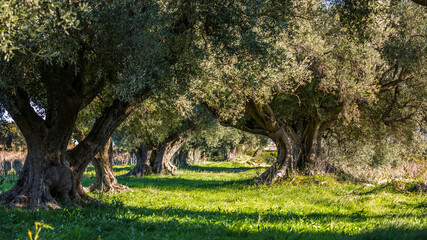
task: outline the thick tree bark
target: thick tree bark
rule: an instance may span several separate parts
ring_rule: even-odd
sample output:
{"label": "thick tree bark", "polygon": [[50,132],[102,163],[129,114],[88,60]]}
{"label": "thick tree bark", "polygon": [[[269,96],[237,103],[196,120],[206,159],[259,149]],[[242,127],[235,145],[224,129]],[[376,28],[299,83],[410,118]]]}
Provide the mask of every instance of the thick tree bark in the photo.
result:
{"label": "thick tree bark", "polygon": [[157,174],[162,174],[169,173],[174,175],[177,169],[177,168],[172,162],[173,157],[179,149],[183,146],[185,142],[185,138],[178,135],[170,137],[165,141],[157,146],[156,156],[154,162],[152,166],[153,172]]}
{"label": "thick tree bark", "polygon": [[277,149],[277,155],[276,160],[256,181],[257,184],[271,184],[276,182],[282,179],[287,177],[290,173],[294,173],[296,162],[302,152],[295,138],[295,135],[290,128],[282,127],[282,126],[277,128],[275,132],[268,133],[269,137],[275,142]]}
{"label": "thick tree bark", "polygon": [[133,108],[132,104],[128,102],[123,102],[119,100],[115,100],[111,106],[105,109],[101,117],[97,119],[89,134],[74,148],[67,152],[70,159],[70,165],[76,184],[77,191],[80,197],[84,199],[91,200],[91,198],[86,194],[82,185],[82,177],[88,165],[96,154],[103,148],[114,131],[126,118],[129,115]]}
{"label": "thick tree bark", "polygon": [[185,150],[181,150],[174,160],[174,163],[181,166],[187,166],[195,163],[200,162],[201,158],[201,150],[197,148],[192,148]]}
{"label": "thick tree bark", "polygon": [[137,161],[136,166],[126,174],[123,176],[135,176],[140,177],[152,174],[151,163],[152,162],[154,162],[155,150],[152,148],[147,147],[143,145],[141,145],[135,152],[136,157]]}
{"label": "thick tree bark", "polygon": [[[60,208],[60,204],[55,199],[66,201],[66,204],[71,204],[71,199],[76,198],[76,189],[71,170],[67,166],[61,165],[59,159],[66,156],[65,152],[48,153],[40,146],[33,144],[28,144],[28,150],[27,157],[18,181],[12,189],[0,195],[0,202],[6,204],[11,207],[48,208]],[[53,161],[57,163],[52,165]]]}
{"label": "thick tree bark", "polygon": [[[77,145],[74,149],[67,151],[67,146],[73,130],[78,113],[85,104],[82,100],[82,91],[77,90],[73,81],[58,82],[64,90],[60,93],[54,91],[48,97],[50,105],[43,118],[37,114],[30,104],[30,100],[25,91],[18,89],[6,93],[8,101],[6,107],[20,129],[27,143],[28,151],[26,160],[18,181],[12,189],[0,195],[0,203],[13,207],[52,208],[58,208],[62,206],[55,200],[63,200],[67,203],[78,203],[82,200],[90,199],[85,193],[81,183],[83,174],[90,161],[104,146],[116,127],[126,118],[132,109],[132,104],[115,100],[113,105],[106,109],[101,117],[97,119],[91,131],[85,139]],[[72,71],[69,76],[74,76],[76,72]]]}
{"label": "thick tree bark", "polygon": [[[82,102],[75,99],[76,95],[69,85],[63,84],[69,94],[58,100],[50,102],[52,111],[47,113],[44,119],[37,114],[30,104],[30,100],[25,91],[18,89],[7,94],[8,101],[6,106],[22,133],[26,141],[28,152],[22,171],[18,180],[14,187],[10,190],[0,195],[0,202],[11,207],[52,208],[59,208],[60,206],[55,199],[63,200],[67,203],[71,203],[71,200],[79,199],[70,168],[70,161],[66,152],[68,141],[71,135],[72,129]],[[54,98],[59,97],[55,95],[49,97]],[[60,103],[57,101],[65,101]]]}
{"label": "thick tree bark", "polygon": [[118,183],[117,179],[114,175],[112,165],[113,167],[113,150],[112,137],[110,137],[103,149],[100,151],[98,155],[94,157],[92,161],[94,165],[96,173],[95,180],[87,189],[91,192],[103,192],[114,193],[130,191],[130,189],[126,186]]}
{"label": "thick tree bark", "polygon": [[178,166],[188,166],[188,154],[189,154],[188,150],[181,150],[173,159],[173,163]]}
{"label": "thick tree bark", "polygon": [[278,152],[276,160],[255,182],[258,184],[271,184],[287,177],[290,173],[294,172],[294,168],[296,161],[299,157],[301,151],[297,143],[298,139],[297,135],[293,129],[281,123],[275,116],[273,111],[268,104],[263,105],[257,104],[252,101],[248,101],[245,108],[251,119],[246,125],[241,128],[243,130],[251,133],[264,135],[269,137],[275,142]]}
{"label": "thick tree bark", "polygon": [[[225,125],[235,127],[244,131],[269,137],[275,142],[278,152],[276,160],[256,181],[257,184],[271,184],[285,178],[296,170],[304,174],[311,174],[316,164],[316,160],[320,152],[323,132],[332,123],[337,119],[339,114],[343,110],[341,105],[326,110],[327,114],[324,116],[313,116],[307,120],[301,119],[296,125],[287,125],[282,122],[276,117],[272,108],[267,104],[258,104],[253,101],[248,101],[245,105],[245,109],[250,118],[244,125],[234,126],[234,125],[222,122]],[[210,109],[214,114],[215,110]]]}

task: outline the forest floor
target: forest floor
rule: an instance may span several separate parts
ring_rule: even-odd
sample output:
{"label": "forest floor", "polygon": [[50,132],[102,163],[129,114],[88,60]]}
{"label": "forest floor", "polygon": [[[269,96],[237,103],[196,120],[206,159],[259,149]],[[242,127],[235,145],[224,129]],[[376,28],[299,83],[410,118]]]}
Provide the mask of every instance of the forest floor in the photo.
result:
{"label": "forest floor", "polygon": [[[91,195],[102,202],[72,209],[32,211],[0,207],[0,239],[28,239],[28,229],[35,231],[34,222],[43,222],[52,226],[54,230],[42,229],[40,239],[329,239],[427,239],[427,194],[407,191],[405,187],[401,188],[390,185],[373,185],[355,184],[339,181],[330,176],[295,177],[271,186],[257,186],[253,184],[254,178],[260,175],[265,168],[248,167],[242,163],[222,162],[208,162],[182,169],[174,176],[150,176],[141,178],[129,177],[117,177],[120,183],[128,185],[133,191],[119,194],[97,194]],[[133,166],[117,166],[113,169],[117,175],[125,174]],[[92,167],[84,177],[85,185],[89,185],[94,175]],[[8,182],[0,186],[0,192],[10,189],[13,185]]]}

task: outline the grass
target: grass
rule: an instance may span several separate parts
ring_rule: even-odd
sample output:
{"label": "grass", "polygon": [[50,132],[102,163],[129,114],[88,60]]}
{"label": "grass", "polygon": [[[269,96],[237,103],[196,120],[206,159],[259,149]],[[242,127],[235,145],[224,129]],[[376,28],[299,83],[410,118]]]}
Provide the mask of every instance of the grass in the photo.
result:
{"label": "grass", "polygon": [[[0,239],[26,239],[28,229],[33,229],[34,222],[43,222],[52,226],[55,230],[43,230],[40,235],[42,239],[400,239],[427,239],[427,195],[420,193],[400,192],[385,186],[366,187],[337,181],[329,176],[296,177],[292,182],[288,180],[272,186],[253,186],[253,179],[262,172],[264,168],[252,168],[239,163],[225,163],[209,162],[182,169],[174,176],[150,176],[142,178],[128,177],[118,177],[120,182],[132,188],[133,192],[112,195],[104,194],[94,196],[101,199],[103,203],[74,209],[29,211],[25,210],[0,208]],[[118,166],[114,169],[117,175],[125,173],[132,166]],[[94,171],[90,168],[84,179],[84,184],[89,185]],[[12,184],[4,185],[0,192],[10,188]]]}

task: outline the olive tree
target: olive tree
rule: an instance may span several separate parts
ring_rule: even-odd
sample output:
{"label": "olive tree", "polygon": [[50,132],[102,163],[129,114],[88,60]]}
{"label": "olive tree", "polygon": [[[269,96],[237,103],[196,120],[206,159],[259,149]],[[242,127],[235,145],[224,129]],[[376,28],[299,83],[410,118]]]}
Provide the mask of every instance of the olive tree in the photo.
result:
{"label": "olive tree", "polygon": [[[136,103],[161,88],[166,82],[179,53],[183,48],[190,23],[185,20],[186,11],[178,11],[181,3],[168,4],[168,8],[163,1],[41,1],[32,2],[24,1],[10,1],[1,8],[1,32],[3,39],[1,47],[1,55],[0,100],[20,129],[26,141],[28,153],[20,178],[12,189],[0,195],[0,202],[10,206],[56,208],[60,207],[55,198],[76,203],[82,199],[88,199],[81,185],[82,175],[90,161],[106,144],[112,133],[130,113]],[[74,148],[67,150],[67,146],[72,134],[78,114],[99,95],[108,92],[113,96],[94,123],[85,138]]]}
{"label": "olive tree", "polygon": [[[331,6],[320,1],[294,3],[293,19],[283,19],[277,22],[281,28],[272,37],[270,29],[265,29],[263,23],[271,19],[278,20],[268,15],[259,15],[259,20],[250,24],[251,30],[257,38],[252,40],[244,30],[235,34],[239,40],[236,44],[255,41],[260,47],[256,52],[237,44],[235,52],[211,47],[211,56],[201,63],[203,74],[195,80],[194,94],[203,101],[222,123],[251,133],[264,135],[270,138],[276,143],[278,150],[277,161],[259,177],[258,182],[270,184],[297,170],[304,173],[310,173],[320,152],[322,139],[326,130],[339,121],[344,124],[356,121],[360,116],[360,105],[375,105],[380,99],[379,95],[399,82],[392,78],[379,78],[389,72],[389,64],[383,53],[386,47],[384,43],[394,38],[394,34],[387,27],[387,20],[403,16],[407,11],[396,11],[395,6],[388,2],[383,6],[379,4],[377,13],[365,16],[373,21],[366,21],[365,33],[359,36],[348,30],[345,21],[339,21],[343,16],[340,11],[335,11]],[[413,27],[402,31],[411,32],[416,35],[422,35],[422,30]]]}
{"label": "olive tree", "polygon": [[123,147],[129,150],[136,156],[137,162],[136,166],[129,172],[126,175],[142,176],[152,174],[163,174],[167,173],[174,174],[177,168],[172,162],[173,157],[184,144],[187,138],[189,132],[197,123],[197,117],[192,118],[186,115],[190,109],[187,109],[181,112],[175,107],[179,100],[173,101],[170,99],[157,99],[151,98],[142,103],[116,132],[114,136],[115,141]]}

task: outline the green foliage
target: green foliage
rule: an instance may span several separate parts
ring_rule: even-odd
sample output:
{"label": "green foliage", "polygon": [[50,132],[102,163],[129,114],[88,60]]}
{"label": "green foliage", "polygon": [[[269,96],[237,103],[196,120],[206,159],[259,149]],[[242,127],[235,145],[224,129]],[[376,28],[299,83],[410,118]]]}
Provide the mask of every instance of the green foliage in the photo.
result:
{"label": "green foliage", "polygon": [[173,134],[179,134],[182,129],[188,129],[187,124],[191,124],[189,119],[184,116],[173,104],[171,100],[159,97],[158,98],[154,97],[146,100],[138,106],[124,123],[119,128],[113,135],[113,139],[116,145],[121,149],[125,149],[131,151],[141,145],[150,146],[156,146]]}
{"label": "green foliage", "polygon": [[[254,186],[251,181],[264,169],[248,167],[244,164],[228,162],[210,163],[195,165],[178,171],[177,176],[150,176],[139,178],[118,177],[119,182],[124,183],[132,188],[133,192],[112,195],[106,194],[102,195],[102,203],[95,203],[84,208],[79,207],[54,211],[49,210],[25,211],[18,209],[0,209],[0,239],[24,239],[28,228],[34,226],[35,221],[49,222],[56,230],[43,232],[43,239],[127,239],[131,238],[158,239],[326,239],[420,239],[426,236],[427,220],[425,214],[426,195],[417,192],[408,193],[379,185],[369,187],[338,182],[331,176],[296,177],[272,186]],[[132,166],[115,167],[115,174],[121,174],[132,168]],[[90,184],[90,174],[84,177],[85,186]]]}
{"label": "green foliage", "polygon": [[21,133],[16,124],[12,122],[2,121],[0,119],[0,145],[1,145],[5,148],[10,148],[14,147],[20,149],[24,147],[25,147],[25,142],[24,138]]}
{"label": "green foliage", "polygon": [[325,112],[332,107],[344,105],[344,117],[348,120],[357,119],[359,114],[358,103],[363,102],[373,103],[376,99],[377,75],[381,70],[382,59],[373,42],[367,41],[360,42],[349,38],[339,21],[335,21],[338,15],[319,1],[293,2],[295,18],[279,23],[286,25],[280,33],[275,32],[275,38],[269,37],[272,30],[253,25],[259,35],[257,40],[263,43],[268,51],[253,52],[240,49],[250,60],[246,61],[240,59],[238,54],[232,54],[223,56],[219,53],[213,52],[201,65],[203,72],[195,81],[194,90],[195,94],[213,108],[218,109],[219,119],[224,120],[230,120],[235,123],[244,116],[244,104],[250,100],[260,104],[271,104],[276,115],[284,121],[291,123],[299,119],[320,115],[320,119],[324,118]]}
{"label": "green foliage", "polygon": [[227,157],[225,156],[232,148],[236,147],[239,152],[244,152],[250,150],[254,151],[259,147],[266,145],[268,140],[266,137],[258,136],[241,131],[234,128],[223,126],[213,119],[212,119],[192,132],[188,140],[187,140],[185,148],[197,148],[206,153],[208,157],[215,157],[219,160],[223,160]]}
{"label": "green foliage", "polygon": [[256,158],[255,156],[255,160],[261,163],[269,164],[273,164],[276,160],[277,155],[277,151],[262,151]]}
{"label": "green foliage", "polygon": [[80,2],[69,3],[65,1],[49,1],[45,0],[29,1],[14,1],[0,1],[0,15],[2,16],[0,20],[0,32],[2,39],[0,49],[2,59],[8,60],[18,52],[23,52],[27,54],[34,54],[41,57],[49,59],[57,55],[57,49],[63,43],[65,36],[70,36],[70,32],[78,28],[80,21],[78,18],[78,13],[83,13],[88,11],[88,4]]}
{"label": "green foliage", "polygon": [[56,109],[55,102],[62,98],[61,88],[73,81],[72,88],[78,92],[83,109],[98,95],[108,102],[117,97],[125,101],[135,101],[135,98],[144,97],[167,86],[180,86],[185,84],[177,84],[180,79],[173,78],[180,72],[172,66],[178,67],[178,56],[182,51],[177,47],[186,44],[186,33],[183,29],[179,30],[179,19],[181,18],[180,3],[166,8],[165,1],[112,1],[47,1],[27,2],[3,1],[2,9],[5,17],[0,20],[14,23],[2,32],[5,38],[10,37],[12,41],[0,55],[6,59],[0,62],[2,74],[0,79],[1,103],[8,109],[7,103],[11,101],[4,93],[22,89],[28,94],[33,103],[43,110],[43,114],[49,116]]}

